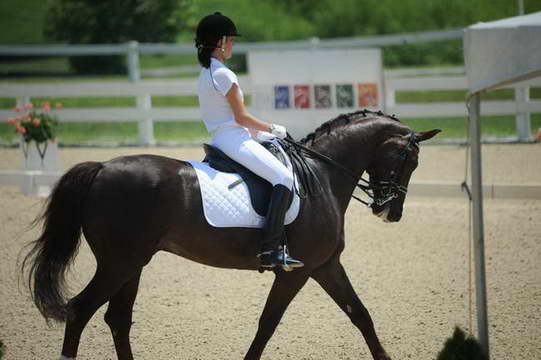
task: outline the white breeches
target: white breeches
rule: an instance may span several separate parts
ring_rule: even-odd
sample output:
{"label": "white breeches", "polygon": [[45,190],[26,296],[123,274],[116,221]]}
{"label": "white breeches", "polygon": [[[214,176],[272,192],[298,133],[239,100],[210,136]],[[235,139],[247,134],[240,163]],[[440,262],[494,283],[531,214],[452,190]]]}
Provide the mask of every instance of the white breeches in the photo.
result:
{"label": "white breeches", "polygon": [[246,167],[254,173],[270,182],[274,186],[280,184],[285,186],[291,190],[294,182],[293,173],[265,148],[251,137],[250,133],[245,128],[239,127],[232,127],[218,130],[214,135],[212,139],[212,145],[218,148],[231,158]]}

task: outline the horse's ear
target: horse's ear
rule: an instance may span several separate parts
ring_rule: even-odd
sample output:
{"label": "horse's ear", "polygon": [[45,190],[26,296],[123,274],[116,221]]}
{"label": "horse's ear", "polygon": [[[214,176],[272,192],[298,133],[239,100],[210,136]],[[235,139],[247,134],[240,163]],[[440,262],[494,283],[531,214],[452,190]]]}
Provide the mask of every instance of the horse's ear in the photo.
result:
{"label": "horse's ear", "polygon": [[430,139],[442,131],[439,129],[435,129],[433,130],[417,133],[415,135],[417,143],[418,142],[421,142]]}

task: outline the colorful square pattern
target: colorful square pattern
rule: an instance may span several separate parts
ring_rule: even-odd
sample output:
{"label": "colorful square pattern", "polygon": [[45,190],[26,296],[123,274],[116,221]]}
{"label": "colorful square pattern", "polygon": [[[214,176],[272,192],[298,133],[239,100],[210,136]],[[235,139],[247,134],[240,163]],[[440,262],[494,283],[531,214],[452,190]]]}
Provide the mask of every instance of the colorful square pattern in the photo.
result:
{"label": "colorful square pattern", "polygon": [[275,86],[274,89],[274,107],[277,109],[286,109],[290,108],[290,103],[289,88],[290,87],[281,85],[279,86]]}
{"label": "colorful square pattern", "polygon": [[[332,86],[329,84],[319,84],[313,86],[314,96],[314,108],[319,109],[328,109],[333,107],[333,99],[336,108],[352,108],[356,106],[362,108],[379,107],[378,85],[375,83],[357,83],[355,89],[354,84],[337,84],[335,87],[335,94],[332,93]],[[293,107],[299,109],[308,109],[312,107],[311,101],[311,85],[300,84],[292,86],[286,85],[278,85],[274,86],[274,109],[289,109]],[[354,93],[357,89],[357,94]],[[290,103],[293,99],[293,104]]]}
{"label": "colorful square pattern", "polygon": [[299,108],[303,109],[310,108],[310,86],[308,85],[295,85],[294,88],[294,100],[295,108]]}

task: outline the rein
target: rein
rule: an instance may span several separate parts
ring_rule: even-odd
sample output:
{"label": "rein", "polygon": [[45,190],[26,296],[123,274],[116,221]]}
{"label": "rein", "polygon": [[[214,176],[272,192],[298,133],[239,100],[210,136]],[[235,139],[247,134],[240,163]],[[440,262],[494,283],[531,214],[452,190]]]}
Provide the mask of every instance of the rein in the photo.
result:
{"label": "rein", "polygon": [[[283,138],[283,140],[296,147],[322,160],[335,167],[352,178],[357,183],[354,185],[362,191],[374,201],[369,203],[358,197],[352,194],[352,198],[360,202],[368,207],[371,207],[375,204],[379,206],[382,206],[403,194],[407,194],[407,187],[399,184],[394,181],[394,176],[388,181],[384,181],[372,182],[356,175],[350,170],[333,159],[327,156],[305,146],[293,140],[289,137]],[[401,171],[406,161],[409,154],[409,150],[411,146],[418,146],[415,140],[414,132],[412,131],[409,141],[401,156],[403,160]],[[376,198],[374,194],[375,190],[379,191],[381,195],[381,198]]]}

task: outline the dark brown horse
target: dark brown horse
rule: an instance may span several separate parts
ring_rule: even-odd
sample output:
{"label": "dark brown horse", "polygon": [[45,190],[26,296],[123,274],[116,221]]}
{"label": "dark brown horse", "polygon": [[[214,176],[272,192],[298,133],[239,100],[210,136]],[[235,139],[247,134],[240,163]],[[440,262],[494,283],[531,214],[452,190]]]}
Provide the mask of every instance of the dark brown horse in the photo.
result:
{"label": "dark brown horse", "polygon": [[[261,233],[258,229],[232,228],[216,228],[209,225],[203,215],[199,185],[194,169],[185,162],[153,155],[120,157],[104,163],[87,162],[76,165],[61,177],[48,200],[45,211],[41,217],[44,221],[43,231],[24,261],[22,268],[29,267],[28,279],[35,304],[45,318],[66,322],[62,358],[75,358],[83,329],[98,308],[109,302],[104,321],[110,326],[119,359],[133,359],[129,338],[134,303],[142,270],[158,250],[168,251],[203,264],[221,268],[258,270],[256,254]],[[375,189],[372,212],[390,222],[400,221],[409,179],[418,162],[418,143],[434,136],[439,130],[416,133],[395,118],[367,111],[358,111],[329,121],[302,140],[301,144],[336,161],[339,165],[311,156],[306,160],[319,177],[323,189],[320,195],[303,199],[298,217],[286,230],[291,254],[304,262],[305,267],[291,272],[278,271],[259,322],[259,328],[244,359],[259,359],[287,307],[310,277],[316,280],[360,330],[368,345],[374,359],[383,360],[390,359],[378,340],[370,315],[357,296],[340,262],[340,255],[344,247],[344,216],[358,180],[366,170]],[[75,256],[82,231],[97,260],[96,273],[84,290],[67,302],[64,292],[64,274]]]}

